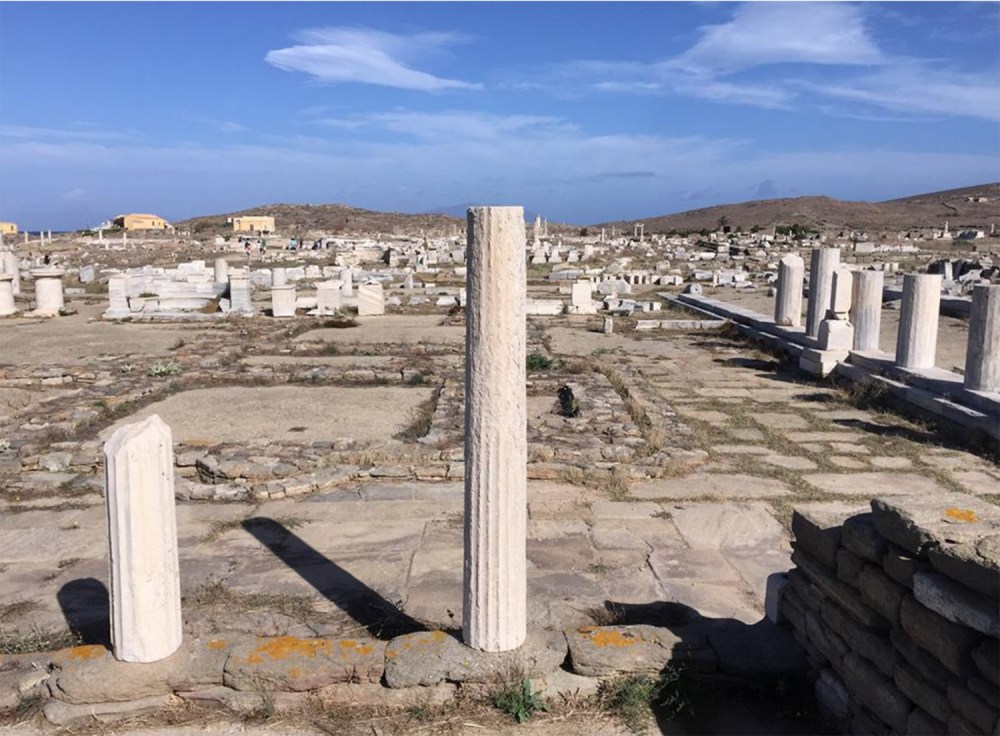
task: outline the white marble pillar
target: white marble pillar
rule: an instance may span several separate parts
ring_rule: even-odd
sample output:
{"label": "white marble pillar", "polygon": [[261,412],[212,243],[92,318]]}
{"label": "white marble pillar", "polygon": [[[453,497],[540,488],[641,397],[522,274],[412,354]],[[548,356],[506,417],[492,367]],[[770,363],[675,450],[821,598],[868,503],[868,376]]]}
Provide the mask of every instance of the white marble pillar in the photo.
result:
{"label": "white marble pillar", "polygon": [[780,326],[800,327],[802,319],[802,301],[804,274],[804,261],[798,254],[788,254],[779,261],[777,292],[775,307],[775,323]]}
{"label": "white marble pillar", "polygon": [[884,271],[862,270],[854,274],[850,320],[854,326],[853,349],[859,351],[878,351],[879,347],[884,278]]}
{"label": "white marble pillar", "polygon": [[342,290],[343,288],[343,296],[348,297],[353,297],[353,276],[352,269],[348,268],[341,269],[340,279],[343,283]]}
{"label": "white marble pillar", "polygon": [[811,254],[809,292],[807,311],[806,335],[814,338],[818,336],[819,326],[830,307],[832,294],[832,285],[833,271],[839,263],[840,255],[840,248],[815,248]]}
{"label": "white marble pillar", "polygon": [[17,296],[21,294],[20,262],[15,252],[8,251],[0,254],[0,272],[10,273],[13,277],[12,286],[13,295]]}
{"label": "white marble pillar", "polygon": [[908,274],[903,276],[903,292],[895,362],[898,367],[910,369],[924,369],[933,368],[935,364],[942,278],[940,274]]}
{"label": "white marble pillar", "polygon": [[272,287],[279,286],[285,286],[287,283],[287,272],[285,268],[271,268],[272,279],[271,282]]}
{"label": "white marble pillar", "polygon": [[34,314],[40,316],[55,316],[65,307],[62,279],[64,271],[58,268],[43,268],[29,271],[34,280],[35,296],[35,307]]}
{"label": "white marble pillar", "polygon": [[969,328],[964,384],[967,389],[986,392],[1000,393],[1000,285],[980,285],[974,287]]}
{"label": "white marble pillar", "polygon": [[157,414],[142,421],[123,426],[114,432],[104,447],[107,508],[110,549],[110,602],[112,647],[115,658],[122,661],[148,663],[163,659],[174,653],[182,644],[182,622],[174,490],[174,468],[171,431]]}
{"label": "white marble pillar", "polygon": [[465,538],[463,638],[468,646],[485,651],[505,651],[520,647],[526,636],[526,269],[523,256],[526,241],[523,207],[470,207],[467,219],[468,302],[466,312],[465,455]]}
{"label": "white marble pillar", "polygon": [[285,285],[272,286],[271,292],[272,314],[273,317],[294,317],[296,305],[296,286],[293,284],[283,284]]}
{"label": "white marble pillar", "polygon": [[853,273],[846,265],[839,265],[833,271],[830,306],[828,318],[843,320],[848,319],[852,301]]}
{"label": "white marble pillar", "polygon": [[228,282],[228,261],[224,258],[216,258],[214,262],[214,282],[217,283],[224,284]]}
{"label": "white marble pillar", "polygon": [[15,304],[13,289],[13,274],[0,272],[0,316],[7,316],[15,314],[17,311]]}
{"label": "white marble pillar", "polygon": [[612,334],[614,325],[613,318],[609,316],[605,316],[603,320],[603,334]]}

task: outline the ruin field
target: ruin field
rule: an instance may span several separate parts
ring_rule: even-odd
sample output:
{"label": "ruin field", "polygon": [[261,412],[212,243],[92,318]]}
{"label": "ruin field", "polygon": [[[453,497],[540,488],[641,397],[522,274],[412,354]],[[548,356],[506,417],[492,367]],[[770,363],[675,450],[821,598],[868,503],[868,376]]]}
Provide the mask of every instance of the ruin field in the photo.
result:
{"label": "ruin field", "polygon": [[[835,733],[839,719],[870,713],[891,725],[925,717],[913,699],[832,712],[826,682],[847,682],[854,699],[857,671],[890,693],[883,667],[905,667],[889,638],[945,630],[956,648],[921,654],[974,689],[987,680],[995,617],[980,606],[990,595],[1000,510],[1000,468],[990,434],[900,400],[919,380],[898,390],[889,366],[868,382],[855,377],[864,361],[890,360],[910,307],[889,295],[878,316],[880,353],[837,357],[834,370],[805,370],[810,345],[826,360],[832,348],[774,325],[776,289],[698,284],[652,283],[647,270],[622,275],[604,260],[609,279],[567,281],[527,264],[527,316],[508,329],[524,329],[524,355],[480,338],[494,323],[470,323],[473,264],[375,281],[379,266],[340,267],[326,251],[305,257],[271,253],[268,268],[225,250],[205,251],[173,273],[115,269],[113,250],[95,287],[70,283],[57,316],[43,318],[24,310],[0,321],[0,699],[12,734],[102,727],[116,719],[128,732],[283,733],[508,733],[513,720],[495,702],[512,687],[533,703],[529,734],[677,732]],[[468,642],[469,580],[494,562],[524,566],[523,612],[516,597],[473,604],[501,638],[522,611],[526,638],[495,652]],[[957,401],[970,343],[970,318],[934,314],[937,365]],[[484,542],[485,556],[470,562],[473,531],[489,537],[489,518],[511,498],[492,495],[485,513],[469,500],[493,487],[513,494],[523,487],[524,541]],[[147,642],[170,650],[141,664],[125,662],[122,615],[159,623]],[[202,282],[218,291],[205,306],[166,306],[171,283],[193,291]],[[976,560],[935,567],[937,550],[985,538]],[[623,687],[671,688],[637,713],[622,710]],[[151,605],[119,598],[174,580]],[[958,614],[926,591],[962,589]],[[978,712],[959,697],[934,723]],[[848,324],[834,295],[822,329]],[[38,302],[33,279],[24,279],[17,306]],[[521,469],[515,449],[521,409],[526,447]],[[129,316],[113,316],[120,278]],[[332,280],[340,302],[328,311],[320,306]],[[938,529],[945,507],[962,529]],[[494,377],[477,394],[466,387],[484,373]],[[225,291],[208,264],[229,268]],[[601,308],[590,293],[614,283]],[[290,290],[291,316],[274,316]]]}

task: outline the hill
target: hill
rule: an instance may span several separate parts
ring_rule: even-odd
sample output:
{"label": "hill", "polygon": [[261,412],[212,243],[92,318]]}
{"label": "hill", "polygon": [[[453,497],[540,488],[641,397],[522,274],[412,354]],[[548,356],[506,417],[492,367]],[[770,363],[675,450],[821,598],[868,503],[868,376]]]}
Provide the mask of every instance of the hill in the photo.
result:
{"label": "hill", "polygon": [[442,236],[465,232],[465,219],[439,214],[410,214],[372,211],[339,204],[275,204],[255,207],[225,214],[198,216],[174,224],[178,229],[187,230],[199,235],[229,234],[233,230],[227,223],[227,218],[245,215],[265,215],[274,217],[278,232],[292,236],[309,234],[313,232],[328,235],[390,233],[414,235]]}
{"label": "hill", "polygon": [[[1000,182],[917,195],[876,203],[846,201],[820,196],[748,201],[743,203],[722,205],[635,220],[600,223],[593,227],[620,228],[630,233],[635,222],[644,223],[646,233],[675,231],[686,232],[717,228],[721,223],[746,230],[754,226],[762,227],[799,224],[807,227],[877,231],[916,228],[942,228],[947,220],[951,229],[973,227],[988,230],[991,222],[1000,223]],[[984,198],[988,201],[966,201],[971,197]]]}

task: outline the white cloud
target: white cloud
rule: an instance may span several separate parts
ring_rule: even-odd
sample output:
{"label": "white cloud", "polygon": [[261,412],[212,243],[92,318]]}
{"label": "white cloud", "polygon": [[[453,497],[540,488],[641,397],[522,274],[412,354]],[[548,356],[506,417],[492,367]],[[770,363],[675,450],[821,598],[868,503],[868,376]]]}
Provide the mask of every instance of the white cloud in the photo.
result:
{"label": "white cloud", "polygon": [[419,59],[436,56],[446,47],[468,41],[467,37],[455,33],[432,32],[409,35],[394,34],[363,28],[333,27],[303,31],[297,38],[301,44],[291,47],[269,51],[264,58],[268,63],[282,70],[306,72],[320,82],[335,83],[355,82],[421,91],[439,91],[451,89],[480,89],[480,84],[444,78],[413,68],[410,63]]}
{"label": "white cloud", "polygon": [[739,5],[728,23],[701,27],[702,37],[686,52],[672,61],[670,65],[683,70],[704,73],[729,73],[764,65],[784,63],[796,63],[848,65],[865,65],[885,63],[885,57],[869,34],[864,22],[864,9],[856,5],[833,3],[780,3],[764,2]]}
{"label": "white cloud", "polygon": [[549,135],[570,133],[576,130],[576,126],[558,117],[519,114],[503,115],[467,110],[448,110],[433,112],[423,112],[404,110],[396,110],[387,112],[349,118],[329,118],[317,120],[317,124],[344,130],[372,128],[405,134],[423,139],[482,140],[495,139],[515,133],[528,136]]}

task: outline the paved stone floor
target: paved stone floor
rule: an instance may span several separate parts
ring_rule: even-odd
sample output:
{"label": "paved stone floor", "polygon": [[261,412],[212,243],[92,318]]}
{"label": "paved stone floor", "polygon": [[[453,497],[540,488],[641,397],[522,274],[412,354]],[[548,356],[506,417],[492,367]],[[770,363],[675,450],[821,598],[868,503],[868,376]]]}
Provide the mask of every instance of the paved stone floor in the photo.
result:
{"label": "paved stone floor", "polygon": [[[529,482],[529,615],[532,626],[561,626],[628,619],[629,613],[665,601],[683,604],[689,616],[755,622],[761,619],[767,575],[790,569],[787,525],[792,505],[803,503],[862,503],[879,494],[957,490],[1000,500],[1000,469],[988,460],[948,444],[948,437],[890,414],[855,408],[836,387],[803,379],[741,342],[714,334],[614,335],[615,352],[607,352],[596,335],[566,321],[550,330],[553,356],[584,356],[626,374],[646,405],[678,413],[692,430],[685,442],[707,452],[707,461],[695,470],[611,488],[577,477]],[[186,623],[190,631],[241,630],[263,634],[336,635],[363,630],[382,635],[417,623],[456,628],[461,620],[462,536],[462,488],[460,482],[368,481],[314,495],[259,503],[182,503],[177,507]],[[107,610],[106,526],[102,504],[90,502],[0,514],[0,631],[52,630],[69,627],[97,636]]]}

